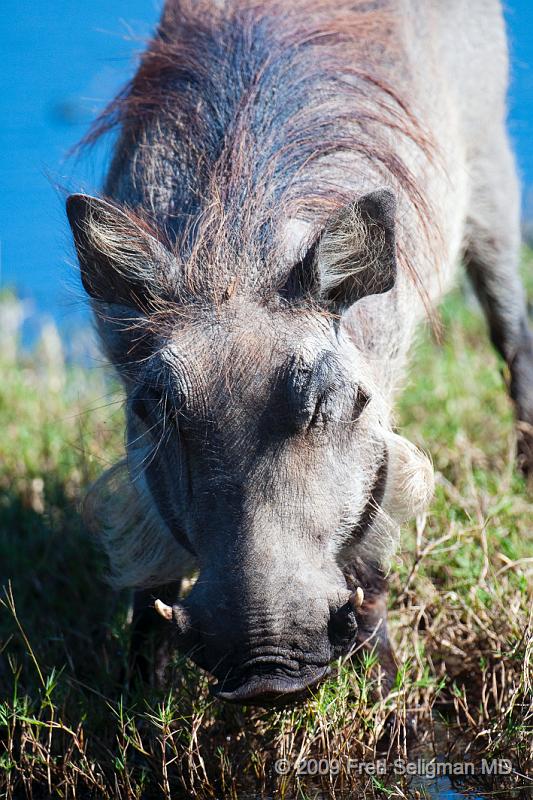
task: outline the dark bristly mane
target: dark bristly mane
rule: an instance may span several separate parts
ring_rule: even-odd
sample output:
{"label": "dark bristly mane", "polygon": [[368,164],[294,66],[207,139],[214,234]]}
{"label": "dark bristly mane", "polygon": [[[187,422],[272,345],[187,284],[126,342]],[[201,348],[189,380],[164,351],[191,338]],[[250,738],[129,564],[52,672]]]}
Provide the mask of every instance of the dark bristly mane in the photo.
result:
{"label": "dark bristly mane", "polygon": [[232,1],[218,4],[204,0],[168,0],[158,31],[143,55],[136,76],[98,119],[86,141],[92,141],[117,126],[121,132],[104,192],[165,231],[197,288],[225,284],[239,271],[242,281],[265,291],[287,266],[280,263],[279,222],[292,216],[318,223],[353,197],[341,177],[343,159],[356,157],[381,172],[384,182],[399,186],[424,221],[429,209],[414,176],[393,145],[400,138],[420,148],[420,158],[431,158],[431,143],[396,84],[393,89],[390,78],[400,73],[407,95],[410,81],[404,63],[398,63],[399,27],[386,2],[305,0],[288,3]]}

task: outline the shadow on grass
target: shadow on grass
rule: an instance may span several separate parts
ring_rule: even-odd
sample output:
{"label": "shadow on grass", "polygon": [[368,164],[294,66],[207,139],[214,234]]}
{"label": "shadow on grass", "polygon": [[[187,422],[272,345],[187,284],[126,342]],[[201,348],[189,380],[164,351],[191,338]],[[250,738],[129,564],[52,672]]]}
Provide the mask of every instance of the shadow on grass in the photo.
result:
{"label": "shadow on grass", "polygon": [[25,492],[0,489],[0,585],[13,596],[17,619],[7,605],[0,609],[0,650],[4,651],[0,664],[0,697],[11,697],[15,681],[27,695],[40,688],[39,674],[25,641],[25,636],[43,675],[54,669],[64,669],[71,679],[113,694],[120,690],[119,681],[127,644],[127,618],[128,599],[125,594],[118,595],[105,583],[105,564],[96,544],[84,527],[77,501],[69,496],[61,480],[53,475],[47,477],[45,486]]}

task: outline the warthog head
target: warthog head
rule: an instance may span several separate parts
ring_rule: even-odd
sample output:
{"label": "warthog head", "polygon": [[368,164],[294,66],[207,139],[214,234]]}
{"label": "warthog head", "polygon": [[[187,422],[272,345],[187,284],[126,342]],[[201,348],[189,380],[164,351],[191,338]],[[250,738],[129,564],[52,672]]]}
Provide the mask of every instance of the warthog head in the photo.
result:
{"label": "warthog head", "polygon": [[[351,650],[358,629],[354,611],[363,600],[360,588],[347,586],[344,570],[354,557],[382,565],[394,547],[399,523],[424,507],[432,491],[431,468],[419,451],[390,430],[388,405],[376,384],[376,370],[346,332],[342,316],[365,296],[389,291],[395,282],[394,197],[384,190],[372,193],[334,217],[310,245],[304,257],[287,271],[282,286],[271,287],[257,277],[257,265],[228,272],[223,290],[213,292],[214,273],[208,261],[195,274],[137,219],[103,201],[78,195],[70,197],[67,208],[77,247],[83,284],[91,298],[104,343],[126,386],[128,472],[150,512],[152,528],[122,525],[120,534],[107,539],[111,557],[126,574],[123,583],[154,586],[180,576],[187,553],[194,557],[199,577],[187,598],[171,607],[157,602],[157,610],[175,623],[180,647],[218,679],[216,694],[228,700],[255,702],[298,693],[315,684],[327,673],[329,661]],[[131,512],[129,499],[122,504],[122,514]],[[253,286],[245,275],[255,273]]]}

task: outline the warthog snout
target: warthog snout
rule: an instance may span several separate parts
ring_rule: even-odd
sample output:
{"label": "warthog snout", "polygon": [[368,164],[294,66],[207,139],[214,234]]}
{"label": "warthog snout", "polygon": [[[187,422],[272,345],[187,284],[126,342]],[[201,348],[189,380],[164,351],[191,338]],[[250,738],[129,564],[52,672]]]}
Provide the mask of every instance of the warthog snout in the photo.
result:
{"label": "warthog snout", "polygon": [[254,675],[231,691],[226,684],[218,684],[213,690],[214,696],[228,702],[266,706],[275,705],[282,705],[290,700],[290,702],[308,696],[311,692],[329,672],[329,666],[314,668],[309,668],[296,677],[272,674],[263,676],[259,675]]}
{"label": "warthog snout", "polygon": [[[318,612],[309,611],[310,621],[299,626],[297,615],[287,616],[286,623],[280,628],[281,616],[265,615],[259,624],[257,614],[250,614],[249,618],[256,620],[255,626],[244,627],[241,619],[238,625],[234,614],[226,627],[222,618],[208,626],[205,615],[182,602],[170,606],[157,599],[154,608],[164,618],[174,625],[179,649],[199,665],[212,673],[219,681],[212,688],[213,695],[229,702],[263,705],[280,704],[307,696],[330,671],[328,665],[331,659],[346,654],[353,645],[357,631],[356,612],[364,600],[364,592],[359,586],[345,602],[330,611],[321,627],[317,627]],[[203,624],[194,620],[204,617]]]}

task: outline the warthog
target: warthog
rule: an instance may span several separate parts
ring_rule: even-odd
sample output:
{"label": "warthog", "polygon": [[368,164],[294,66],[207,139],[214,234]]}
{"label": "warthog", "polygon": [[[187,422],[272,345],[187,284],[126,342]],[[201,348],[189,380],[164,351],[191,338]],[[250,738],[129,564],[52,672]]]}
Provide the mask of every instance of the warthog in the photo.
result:
{"label": "warthog", "polygon": [[[376,647],[388,687],[396,668],[386,632],[386,575],[402,522],[425,510],[432,496],[432,469],[427,457],[393,430],[393,409],[417,323],[428,318],[451,282],[462,256],[489,323],[492,340],[510,368],[510,390],[520,423],[519,457],[522,468],[532,467],[533,350],[519,274],[519,189],[504,124],[508,53],[498,0],[305,0],[248,2],[244,0],[170,0],[134,78],[95,125],[92,139],[116,126],[119,132],[101,199],[77,194],[66,203],[81,271],[104,348],[126,391],[127,458],[101,478],[87,500],[88,516],[101,533],[117,585],[135,587],[133,646],[136,666],[146,671],[146,635],[157,624],[174,631],[176,646],[219,679],[212,691],[225,700],[258,704],[295,698],[320,682],[332,660],[364,644]],[[199,575],[190,593],[178,600],[181,579],[194,570]]]}

